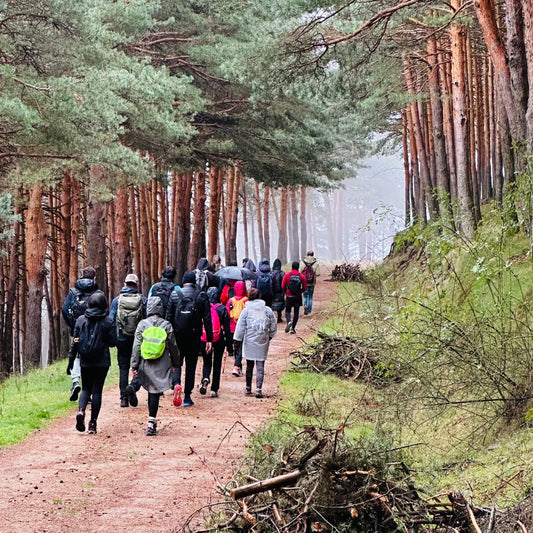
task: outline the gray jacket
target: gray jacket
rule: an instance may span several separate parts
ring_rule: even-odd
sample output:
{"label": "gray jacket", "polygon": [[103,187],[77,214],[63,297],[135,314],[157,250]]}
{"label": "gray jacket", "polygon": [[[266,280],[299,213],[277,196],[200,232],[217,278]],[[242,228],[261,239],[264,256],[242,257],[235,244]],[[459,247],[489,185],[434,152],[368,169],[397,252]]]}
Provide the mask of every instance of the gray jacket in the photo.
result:
{"label": "gray jacket", "polygon": [[273,312],[270,308],[266,306],[264,300],[259,299],[246,302],[245,306],[239,317],[234,334],[234,340],[239,341],[243,341],[243,358],[250,360],[265,360],[267,356],[270,341],[277,331],[277,322]]}
{"label": "gray jacket", "polygon": [[[131,358],[131,369],[137,369],[140,383],[149,393],[160,393],[172,388],[171,377],[171,368],[179,366],[179,350],[177,346],[172,326],[168,321],[160,316],[164,313],[163,304],[160,297],[150,297],[147,302],[147,318],[140,321],[136,329]],[[167,334],[166,345],[163,355],[157,359],[144,359],[141,355],[142,334],[144,330],[153,326],[158,326],[164,328]]]}

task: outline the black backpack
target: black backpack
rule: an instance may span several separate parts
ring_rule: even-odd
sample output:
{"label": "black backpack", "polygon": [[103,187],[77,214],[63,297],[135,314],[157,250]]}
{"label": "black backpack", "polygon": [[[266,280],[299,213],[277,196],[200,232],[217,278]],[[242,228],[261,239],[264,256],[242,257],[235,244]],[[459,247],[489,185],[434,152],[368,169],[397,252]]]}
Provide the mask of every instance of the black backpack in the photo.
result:
{"label": "black backpack", "polygon": [[84,315],[87,308],[87,301],[92,292],[83,292],[76,288],[73,288],[75,295],[70,304],[69,313],[73,318],[74,323],[80,316]]}
{"label": "black backpack", "polygon": [[171,293],[175,290],[174,284],[159,282],[154,284],[150,293],[151,296],[156,296],[160,298],[163,306],[163,310],[165,314],[166,314]]}
{"label": "black backpack", "polygon": [[178,296],[178,301],[175,310],[173,320],[173,327],[176,332],[193,331],[199,331],[201,328],[201,321],[199,318],[197,306],[197,299],[200,291],[196,290],[192,295],[185,295],[181,289],[176,291]]}
{"label": "black backpack", "polygon": [[272,277],[271,273],[261,273],[257,279],[257,287],[263,299],[268,299],[273,297]]}
{"label": "black backpack", "polygon": [[284,275],[282,271],[280,270],[275,270],[273,271],[272,272],[272,287],[274,294],[278,294],[283,293],[282,284],[283,277]]}
{"label": "black backpack", "polygon": [[104,320],[89,320],[85,319],[82,324],[79,332],[78,345],[77,350],[81,357],[85,361],[93,361],[100,358],[105,348],[104,337]]}
{"label": "black backpack", "polygon": [[301,279],[299,274],[291,274],[290,277],[288,285],[288,289],[292,296],[299,296],[301,293],[302,284]]}

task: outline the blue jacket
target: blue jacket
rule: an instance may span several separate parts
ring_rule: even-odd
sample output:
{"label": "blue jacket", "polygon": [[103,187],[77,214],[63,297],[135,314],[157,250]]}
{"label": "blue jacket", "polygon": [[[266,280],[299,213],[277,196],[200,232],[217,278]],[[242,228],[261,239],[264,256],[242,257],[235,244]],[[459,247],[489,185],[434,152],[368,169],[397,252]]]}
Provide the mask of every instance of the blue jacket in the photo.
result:
{"label": "blue jacket", "polygon": [[89,278],[79,278],[76,282],[73,288],[69,292],[64,302],[62,309],[62,314],[70,329],[71,337],[73,334],[75,325],[77,318],[83,314],[77,314],[73,312],[72,305],[74,301],[80,293],[83,293],[86,298],[99,289],[94,280]]}

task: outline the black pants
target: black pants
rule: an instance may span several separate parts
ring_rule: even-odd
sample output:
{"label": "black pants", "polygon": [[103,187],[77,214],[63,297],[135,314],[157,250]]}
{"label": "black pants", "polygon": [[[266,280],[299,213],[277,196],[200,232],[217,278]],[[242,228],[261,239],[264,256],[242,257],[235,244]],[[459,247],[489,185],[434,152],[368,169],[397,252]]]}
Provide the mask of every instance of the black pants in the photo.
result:
{"label": "black pants", "polygon": [[148,396],[148,403],[149,417],[151,417],[156,418],[158,411],[160,400],[161,393],[150,393],[149,391]]}
{"label": "black pants", "polygon": [[[285,309],[286,313],[286,318],[287,322],[292,322],[292,329],[295,329],[297,323],[299,318],[299,312],[302,301],[301,297],[286,297],[286,305]],[[291,318],[291,312],[293,310],[292,320]]]}
{"label": "black pants", "polygon": [[[127,336],[125,340],[117,342],[117,360],[119,368],[119,386],[121,398],[127,397],[126,388],[128,385],[131,357],[134,340],[133,336]],[[131,385],[137,393],[140,388],[140,382],[136,376],[131,380]]]}
{"label": "black pants", "polygon": [[86,367],[82,366],[81,370],[82,390],[79,401],[79,410],[85,413],[85,412],[89,399],[92,398],[91,409],[91,420],[96,421],[98,417],[102,402],[102,392],[109,367]]}
{"label": "black pants", "polygon": [[[209,379],[211,383],[211,390],[215,392],[219,391],[222,364],[225,347],[224,339],[221,339],[217,342],[212,344],[212,349],[210,353],[205,353],[205,343],[202,343],[202,352],[203,358],[202,377],[204,379]],[[211,370],[212,372],[212,379],[211,376]]]}
{"label": "black pants", "polygon": [[183,364],[185,364],[185,380],[184,393],[185,397],[189,397],[194,388],[195,380],[195,374],[198,360],[198,356],[201,350],[201,342],[200,338],[181,337],[176,338],[177,344],[180,351],[180,364],[176,371],[172,371],[172,384],[173,388],[177,384],[181,384],[181,372]]}

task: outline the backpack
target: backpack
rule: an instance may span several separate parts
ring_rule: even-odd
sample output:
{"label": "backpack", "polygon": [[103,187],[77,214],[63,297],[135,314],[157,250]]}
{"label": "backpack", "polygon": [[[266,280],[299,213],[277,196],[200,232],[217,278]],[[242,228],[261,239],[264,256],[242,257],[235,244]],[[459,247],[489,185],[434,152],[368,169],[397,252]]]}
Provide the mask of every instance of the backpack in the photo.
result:
{"label": "backpack", "polygon": [[143,317],[142,295],[139,293],[123,293],[119,295],[116,319],[117,335],[134,336],[138,324]]}
{"label": "backpack", "polygon": [[299,296],[301,292],[302,284],[300,276],[300,274],[291,274],[290,277],[288,285],[288,289],[292,296]]}
{"label": "backpack", "polygon": [[192,296],[186,296],[181,289],[176,291],[178,295],[178,302],[176,306],[173,322],[174,331],[191,331],[199,329],[199,322],[197,310],[197,299],[199,292],[197,289]]}
{"label": "backpack", "polygon": [[[220,318],[218,313],[216,309],[221,304],[214,304],[210,303],[211,311],[211,317],[213,336],[213,341],[214,343],[219,341],[221,337],[221,327]],[[207,340],[206,333],[204,328],[202,333],[201,340],[206,343]]]}
{"label": "backpack", "polygon": [[272,272],[272,287],[274,294],[279,294],[283,293],[282,282],[284,274],[281,270],[275,270],[273,271]]}
{"label": "backpack", "polygon": [[166,345],[167,333],[165,329],[159,326],[152,326],[145,329],[142,333],[142,339],[140,348],[142,359],[157,359],[161,357],[165,351]]}
{"label": "backpack", "polygon": [[244,297],[237,299],[234,297],[229,300],[230,310],[229,314],[231,320],[235,323],[237,322],[240,315],[245,306],[245,305],[249,298]]}
{"label": "backpack", "polygon": [[313,268],[313,264],[311,263],[307,263],[304,261],[305,266],[302,272],[305,278],[308,285],[313,285],[315,282],[315,272]]}
{"label": "backpack", "polygon": [[272,299],[273,295],[272,276],[271,273],[261,273],[257,279],[257,287],[263,299]]}
{"label": "backpack", "polygon": [[85,313],[87,306],[87,301],[89,297],[92,293],[87,292],[83,292],[76,288],[74,288],[75,296],[72,300],[69,309],[69,313],[73,318],[75,322],[77,318],[81,316]]}
{"label": "backpack", "polygon": [[159,282],[154,284],[151,290],[149,295],[154,296],[158,296],[161,300],[163,305],[163,309],[165,313],[165,315],[168,308],[168,304],[172,291],[175,289],[173,284]]}
{"label": "backpack", "polygon": [[86,319],[82,324],[79,333],[77,350],[82,359],[89,362],[100,358],[105,348],[103,336],[103,320],[90,321]]}
{"label": "backpack", "polygon": [[203,290],[207,290],[208,286],[208,282],[207,273],[205,270],[196,269],[195,271],[196,281],[195,281],[197,289],[201,291]]}

